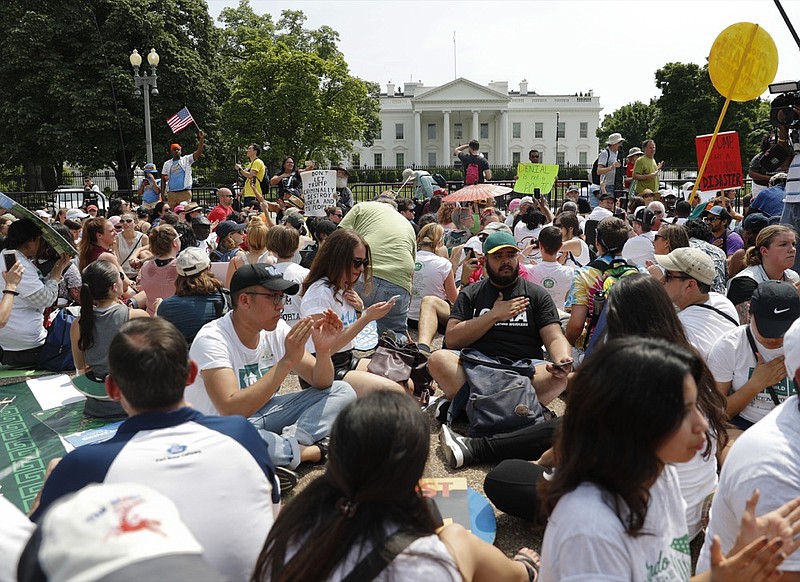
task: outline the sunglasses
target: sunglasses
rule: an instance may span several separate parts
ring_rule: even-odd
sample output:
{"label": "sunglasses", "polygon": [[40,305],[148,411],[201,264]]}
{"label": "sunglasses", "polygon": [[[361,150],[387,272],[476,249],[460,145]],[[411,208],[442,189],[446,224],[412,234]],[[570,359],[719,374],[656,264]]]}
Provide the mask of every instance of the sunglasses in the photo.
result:
{"label": "sunglasses", "polygon": [[361,259],[359,258],[355,258],[352,260],[354,268],[364,267],[365,268],[370,265],[369,264],[369,259],[365,258]]}
{"label": "sunglasses", "polygon": [[692,277],[685,275],[675,275],[671,273],[667,272],[666,272],[664,276],[665,282],[669,282],[673,280],[687,280],[692,279]]}
{"label": "sunglasses", "polygon": [[135,221],[132,219],[123,219],[119,222],[128,223],[132,223]]}

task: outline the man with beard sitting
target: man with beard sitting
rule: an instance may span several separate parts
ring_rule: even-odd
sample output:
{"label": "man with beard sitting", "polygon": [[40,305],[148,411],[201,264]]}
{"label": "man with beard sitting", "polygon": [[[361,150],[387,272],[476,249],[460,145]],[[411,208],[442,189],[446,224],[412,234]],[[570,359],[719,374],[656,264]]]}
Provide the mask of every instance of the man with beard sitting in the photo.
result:
{"label": "man with beard sitting", "polygon": [[547,292],[540,287],[519,277],[519,251],[513,236],[505,232],[497,231],[489,235],[483,243],[486,278],[462,288],[452,309],[446,328],[445,342],[448,348],[434,352],[429,359],[429,370],[448,400],[452,400],[467,381],[458,350],[465,348],[473,348],[488,356],[500,356],[513,360],[525,358],[541,359],[543,355],[542,344],[546,347],[552,362],[566,363],[558,368],[549,363],[536,366],[533,382],[540,403],[545,406],[565,389],[567,373],[572,369],[571,349],[562,332],[556,307]]}

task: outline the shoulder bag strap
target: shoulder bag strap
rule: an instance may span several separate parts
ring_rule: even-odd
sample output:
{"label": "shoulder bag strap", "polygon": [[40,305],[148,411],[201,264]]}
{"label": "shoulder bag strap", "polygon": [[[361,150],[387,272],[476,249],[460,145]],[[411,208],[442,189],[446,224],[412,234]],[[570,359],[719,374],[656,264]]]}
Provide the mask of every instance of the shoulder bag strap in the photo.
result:
{"label": "shoulder bag strap", "polygon": [[[756,361],[756,365],[758,365],[758,350],[750,329],[748,324],[746,329],[747,338]],[[780,401],[772,386],[768,386],[766,389],[772,400],[775,406],[780,406]]]}
{"label": "shoulder bag strap", "polygon": [[[718,308],[707,304],[694,304],[687,306],[687,308],[695,306],[711,310],[715,312],[724,318],[732,323],[733,325],[738,327],[740,325],[738,321]],[[751,338],[750,334],[750,330],[748,328],[748,338]],[[751,340],[751,347],[753,347],[755,352],[755,347]]]}
{"label": "shoulder bag strap", "polygon": [[391,536],[381,545],[375,547],[364,559],[359,562],[347,576],[342,579],[342,582],[356,582],[369,581],[374,579],[392,562],[394,558],[405,550],[414,541],[420,537],[420,534],[398,531]]}
{"label": "shoulder bag strap", "polygon": [[122,264],[129,260],[132,255],[132,254],[138,247],[143,237],[143,235],[138,237],[130,251],[127,256],[121,263]]}

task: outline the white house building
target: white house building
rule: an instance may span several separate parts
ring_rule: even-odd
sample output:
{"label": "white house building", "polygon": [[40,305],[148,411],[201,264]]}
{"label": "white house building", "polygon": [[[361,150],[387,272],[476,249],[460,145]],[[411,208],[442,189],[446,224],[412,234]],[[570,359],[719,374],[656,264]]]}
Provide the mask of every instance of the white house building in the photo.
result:
{"label": "white house building", "polygon": [[542,95],[528,91],[528,82],[524,79],[517,90],[509,90],[507,82],[493,82],[485,86],[463,78],[459,78],[446,84],[435,87],[424,86],[421,82],[406,82],[401,92],[391,81],[380,96],[382,133],[370,148],[359,142],[354,143],[353,165],[365,167],[419,167],[448,166],[458,161],[453,155],[453,149],[476,138],[480,143],[482,152],[492,165],[507,165],[527,161],[530,148],[540,150],[543,163],[592,164],[599,150],[596,134],[601,108],[598,97],[591,92],[572,95]]}

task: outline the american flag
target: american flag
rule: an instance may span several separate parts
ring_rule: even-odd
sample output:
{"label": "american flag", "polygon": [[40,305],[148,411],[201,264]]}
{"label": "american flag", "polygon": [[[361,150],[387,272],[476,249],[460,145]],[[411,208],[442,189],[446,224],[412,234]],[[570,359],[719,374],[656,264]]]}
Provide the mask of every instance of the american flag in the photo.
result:
{"label": "american flag", "polygon": [[190,125],[195,122],[187,107],[185,107],[166,120],[174,135],[178,133]]}

